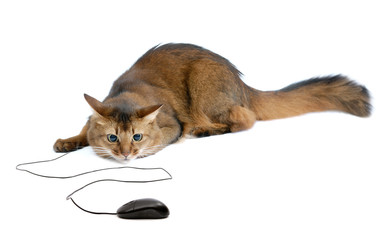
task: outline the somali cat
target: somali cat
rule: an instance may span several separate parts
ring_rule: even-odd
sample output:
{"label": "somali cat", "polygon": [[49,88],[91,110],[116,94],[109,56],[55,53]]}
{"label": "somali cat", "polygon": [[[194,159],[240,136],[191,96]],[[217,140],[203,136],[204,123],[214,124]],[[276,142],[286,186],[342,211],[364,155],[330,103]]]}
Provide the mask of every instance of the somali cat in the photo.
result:
{"label": "somali cat", "polygon": [[94,113],[78,135],[67,139],[58,139],[54,145],[54,151],[60,152],[72,151],[88,145],[92,146],[95,152],[100,156],[122,161],[151,155],[189,135],[199,137],[242,131],[251,128],[257,120],[266,120],[290,117],[310,112],[333,110],[341,111],[363,117],[369,116],[371,107],[367,89],[340,75],[311,79],[293,84],[277,91],[259,91],[248,86],[240,79],[241,73],[226,59],[208,50],[189,44],[167,44],[152,48],[145,54],[127,71],[115,81],[107,97],[101,102],[90,96],[85,94],[85,99],[93,109]]}

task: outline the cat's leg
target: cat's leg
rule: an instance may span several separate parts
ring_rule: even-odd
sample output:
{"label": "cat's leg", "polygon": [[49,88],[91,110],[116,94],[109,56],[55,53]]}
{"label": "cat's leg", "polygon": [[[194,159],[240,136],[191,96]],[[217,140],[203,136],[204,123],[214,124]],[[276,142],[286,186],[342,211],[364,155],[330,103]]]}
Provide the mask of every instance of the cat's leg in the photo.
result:
{"label": "cat's leg", "polygon": [[249,109],[241,106],[234,106],[229,109],[228,113],[226,112],[221,114],[216,123],[211,123],[207,125],[194,127],[190,132],[191,135],[198,137],[203,137],[222,134],[234,132],[243,131],[251,128],[254,124],[256,120],[255,113]]}
{"label": "cat's leg", "polygon": [[160,118],[157,122],[161,132],[162,137],[161,135],[160,143],[157,144],[160,145],[164,147],[170,144],[175,143],[182,137],[182,127],[180,123],[177,119],[165,114],[161,114]]}
{"label": "cat's leg", "polygon": [[240,106],[235,106],[230,109],[229,113],[229,117],[228,121],[230,122],[230,131],[232,132],[236,132],[246,130],[252,128],[256,120],[256,116],[254,112],[247,108]]}
{"label": "cat's leg", "polygon": [[54,151],[59,152],[68,152],[77,150],[81,148],[89,145],[88,143],[87,136],[87,132],[89,128],[89,121],[88,121],[79,134],[75,136],[65,139],[57,139],[53,147]]}
{"label": "cat's leg", "polygon": [[243,84],[238,75],[232,68],[227,65],[219,63],[211,59],[206,58],[195,62],[192,66],[187,83],[190,102],[190,116],[191,120],[190,129],[190,134],[199,137],[235,132],[245,130],[251,128],[256,120],[255,113],[248,108],[246,93],[243,88]]}
{"label": "cat's leg", "polygon": [[229,127],[227,125],[223,124],[212,124],[214,125],[204,126],[200,126],[192,128],[189,134],[196,137],[206,137],[214,135],[218,135],[227,133],[231,132]]}

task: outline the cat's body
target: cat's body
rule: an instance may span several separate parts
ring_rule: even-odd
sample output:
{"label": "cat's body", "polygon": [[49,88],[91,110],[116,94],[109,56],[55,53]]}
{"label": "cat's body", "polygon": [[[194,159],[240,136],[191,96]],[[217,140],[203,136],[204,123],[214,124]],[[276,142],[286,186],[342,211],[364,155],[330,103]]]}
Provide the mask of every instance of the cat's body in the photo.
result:
{"label": "cat's body", "polygon": [[118,160],[132,159],[153,154],[170,144],[174,143],[188,135],[199,137],[240,131],[251,128],[256,120],[265,120],[289,117],[311,112],[331,110],[341,111],[364,117],[370,115],[369,95],[367,89],[341,76],[317,78],[293,84],[278,91],[260,91],[247,86],[240,78],[240,72],[226,59],[208,50],[190,44],[169,44],[152,48],[145,54],[127,71],[118,79],[114,83],[108,96],[101,102],[85,94],[87,101],[95,111],[79,135],[66,139],[58,139],[54,146],[55,151],[62,152],[75,150],[83,146],[91,145],[100,156],[114,158]]}

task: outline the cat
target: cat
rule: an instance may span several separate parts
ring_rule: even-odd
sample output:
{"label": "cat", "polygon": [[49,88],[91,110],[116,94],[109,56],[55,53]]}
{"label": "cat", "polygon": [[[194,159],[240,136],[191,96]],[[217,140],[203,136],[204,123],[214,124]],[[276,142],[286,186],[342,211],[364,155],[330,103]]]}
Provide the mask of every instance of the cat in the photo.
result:
{"label": "cat", "polygon": [[333,110],[345,112],[362,117],[370,116],[371,110],[370,97],[367,89],[344,76],[340,75],[314,78],[292,84],[277,91],[260,91],[246,85],[241,79],[241,72],[225,58],[201,47],[189,44],[171,44],[154,46],[138,60],[135,64],[115,81],[107,97],[102,102],[84,93],[85,99],[94,111],[80,133],[74,137],[56,140],[54,147],[55,152],[68,152],[90,145],[99,156],[122,161],[145,157],[154,154],[169,145],[179,141],[187,136],[202,137],[246,130],[251,128],[257,120],[269,120],[295,116],[306,113]]}

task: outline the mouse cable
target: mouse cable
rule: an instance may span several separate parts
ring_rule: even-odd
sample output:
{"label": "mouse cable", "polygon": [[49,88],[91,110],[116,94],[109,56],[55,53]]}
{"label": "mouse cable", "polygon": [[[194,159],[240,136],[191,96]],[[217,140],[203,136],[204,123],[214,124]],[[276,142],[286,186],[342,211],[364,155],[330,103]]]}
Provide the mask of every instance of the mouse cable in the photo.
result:
{"label": "mouse cable", "polygon": [[[69,153],[62,154],[62,155],[52,159],[39,161],[22,163],[17,165],[16,164],[16,169],[20,171],[24,171],[29,173],[33,175],[45,178],[62,179],[66,179],[73,178],[84,175],[97,172],[109,170],[122,169],[127,169],[125,168],[140,170],[160,170],[164,171],[168,175],[171,180],[172,178],[171,174],[168,171],[163,168],[158,167],[156,168],[152,168],[134,167],[130,166],[114,167],[97,169],[76,174],[67,176],[52,176],[39,174],[26,169],[20,168],[22,166],[37,164],[56,161],[63,157],[67,155],[72,152],[67,152]],[[156,181],[158,180],[154,180],[152,181]]]}
{"label": "mouse cable", "polygon": [[57,157],[52,159],[39,161],[22,163],[17,165],[16,169],[20,171],[24,171],[36,176],[45,178],[62,179],[66,179],[73,178],[91,173],[109,170],[127,169],[146,170],[161,170],[165,172],[169,177],[159,179],[145,180],[133,181],[135,180],[127,180],[107,179],[103,179],[94,181],[87,184],[81,187],[74,191],[66,197],[66,200],[71,200],[75,206],[83,211],[88,213],[95,214],[115,215],[118,213],[99,212],[95,212],[87,210],[78,205],[71,196],[90,185],[100,182],[111,181],[115,182],[130,183],[148,183],[164,181],[172,179],[172,176],[166,169],[158,167],[159,168],[151,168],[133,167],[129,166],[105,168],[88,171],[77,174],[66,176],[54,176],[39,174],[26,169],[20,168],[21,166],[37,164],[55,161],[65,156],[71,152],[69,152]]}

